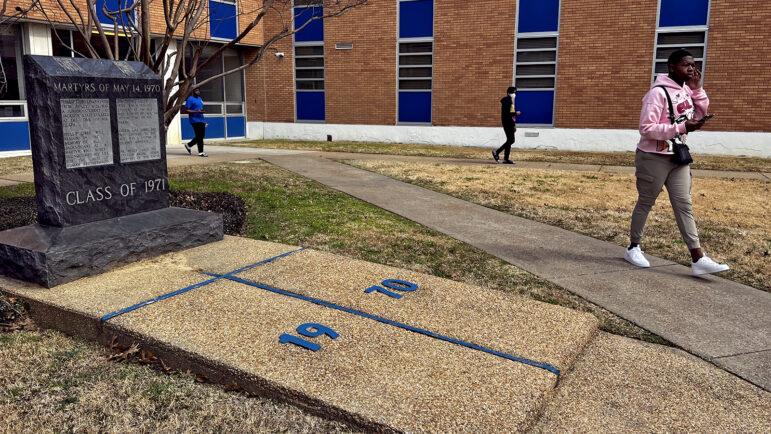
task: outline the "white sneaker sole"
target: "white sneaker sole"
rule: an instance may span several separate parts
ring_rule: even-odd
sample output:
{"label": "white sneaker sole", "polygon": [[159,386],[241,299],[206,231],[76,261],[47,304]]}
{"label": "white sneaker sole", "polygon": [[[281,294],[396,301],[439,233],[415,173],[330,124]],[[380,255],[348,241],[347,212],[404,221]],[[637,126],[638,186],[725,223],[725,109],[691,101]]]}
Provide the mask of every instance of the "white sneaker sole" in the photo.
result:
{"label": "white sneaker sole", "polygon": [[721,267],[720,269],[710,271],[708,270],[697,270],[692,268],[692,274],[695,275],[702,275],[719,273],[724,272],[730,270],[730,267],[726,265],[725,268]]}
{"label": "white sneaker sole", "polygon": [[650,268],[650,263],[644,264],[639,264],[635,262],[632,261],[632,259],[625,255],[624,258],[624,260],[631,264],[636,266],[640,268]]}

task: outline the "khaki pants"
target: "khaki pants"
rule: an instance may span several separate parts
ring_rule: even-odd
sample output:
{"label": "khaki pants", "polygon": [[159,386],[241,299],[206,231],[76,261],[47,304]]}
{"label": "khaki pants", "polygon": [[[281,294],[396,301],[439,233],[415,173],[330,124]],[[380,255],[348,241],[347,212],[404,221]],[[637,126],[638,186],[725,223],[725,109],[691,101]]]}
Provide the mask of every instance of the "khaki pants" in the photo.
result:
{"label": "khaki pants", "polygon": [[643,236],[645,224],[649,213],[663,187],[666,186],[669,197],[682,238],[689,249],[701,248],[697,230],[692,211],[691,187],[692,179],[689,165],[679,165],[671,161],[672,156],[645,152],[638,149],[635,158],[638,198],[632,217],[630,239],[631,243],[639,244]]}

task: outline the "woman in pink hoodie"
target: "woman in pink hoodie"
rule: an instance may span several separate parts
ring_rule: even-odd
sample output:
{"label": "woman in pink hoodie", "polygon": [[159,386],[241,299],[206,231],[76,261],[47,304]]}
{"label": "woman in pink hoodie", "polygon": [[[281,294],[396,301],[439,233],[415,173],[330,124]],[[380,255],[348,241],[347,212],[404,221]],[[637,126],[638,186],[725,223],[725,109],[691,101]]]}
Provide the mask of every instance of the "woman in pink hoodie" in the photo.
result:
{"label": "woman in pink hoodie", "polygon": [[[630,236],[630,243],[625,252],[624,259],[639,267],[650,267],[639,245],[641,241],[647,216],[663,187],[666,186],[680,232],[692,256],[692,274],[699,275],[729,270],[728,265],[717,263],[703,253],[692,211],[690,164],[680,165],[672,160],[671,140],[678,139],[684,143],[688,132],[696,131],[704,125],[709,100],[702,86],[702,77],[691,53],[685,50],[676,50],[668,58],[669,74],[660,74],[643,100],[639,129],[641,135],[635,158],[638,198],[632,217]],[[667,95],[671,98],[675,123],[671,123]]]}

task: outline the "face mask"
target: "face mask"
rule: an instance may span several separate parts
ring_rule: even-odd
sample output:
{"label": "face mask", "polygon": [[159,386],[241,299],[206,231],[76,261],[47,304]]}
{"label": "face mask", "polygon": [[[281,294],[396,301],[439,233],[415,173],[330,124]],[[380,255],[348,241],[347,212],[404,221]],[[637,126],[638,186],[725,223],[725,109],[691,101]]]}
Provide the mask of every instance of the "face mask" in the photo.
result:
{"label": "face mask", "polygon": [[516,93],[513,93],[508,95],[513,99],[515,99],[516,95]]}

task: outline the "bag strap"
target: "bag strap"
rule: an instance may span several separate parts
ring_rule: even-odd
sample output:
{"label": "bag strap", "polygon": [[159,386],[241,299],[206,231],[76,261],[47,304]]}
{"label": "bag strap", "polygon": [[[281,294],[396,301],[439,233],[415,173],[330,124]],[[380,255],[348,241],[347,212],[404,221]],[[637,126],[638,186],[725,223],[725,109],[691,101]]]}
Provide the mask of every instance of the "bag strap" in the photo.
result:
{"label": "bag strap", "polygon": [[661,88],[664,92],[665,93],[668,105],[669,115],[669,119],[671,124],[675,124],[675,121],[674,110],[670,95],[669,94],[665,87],[666,86],[660,85],[655,86]]}

